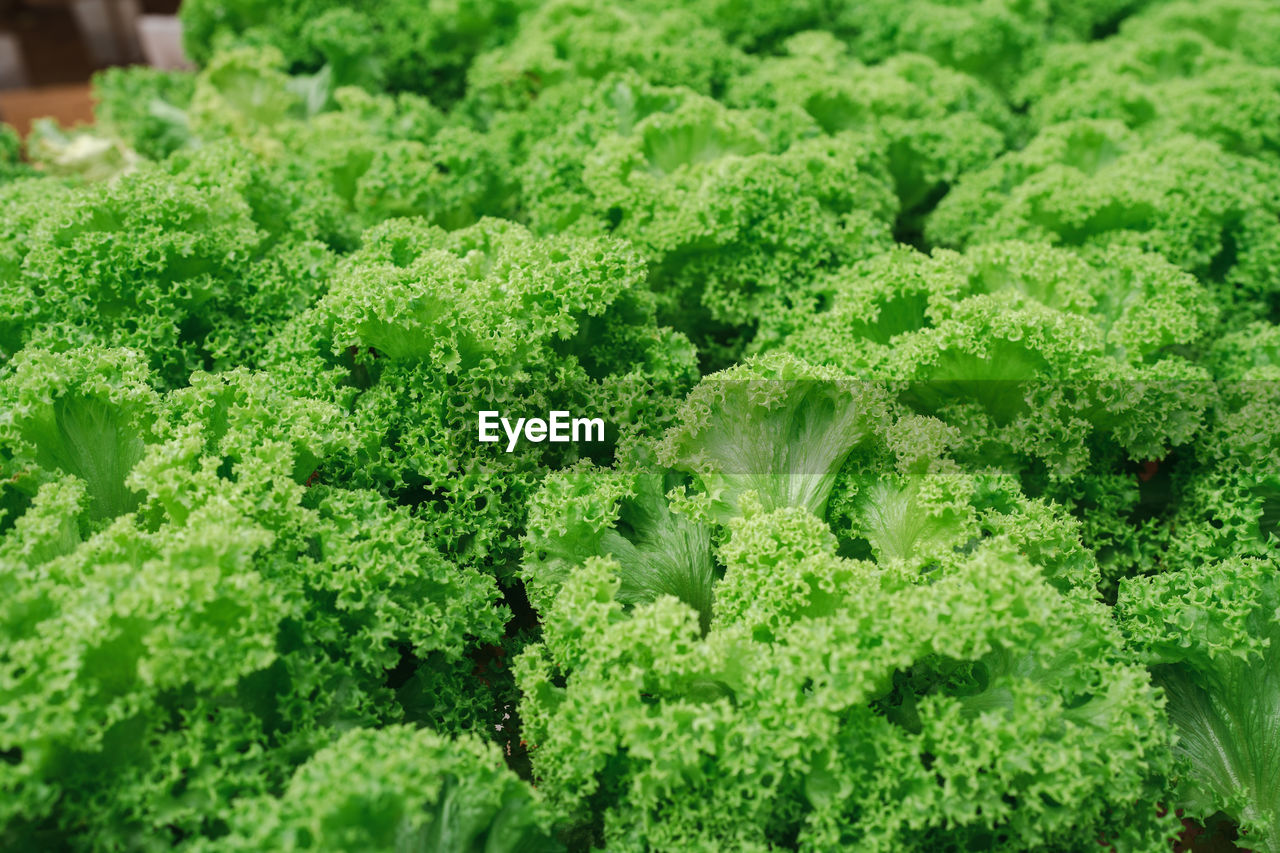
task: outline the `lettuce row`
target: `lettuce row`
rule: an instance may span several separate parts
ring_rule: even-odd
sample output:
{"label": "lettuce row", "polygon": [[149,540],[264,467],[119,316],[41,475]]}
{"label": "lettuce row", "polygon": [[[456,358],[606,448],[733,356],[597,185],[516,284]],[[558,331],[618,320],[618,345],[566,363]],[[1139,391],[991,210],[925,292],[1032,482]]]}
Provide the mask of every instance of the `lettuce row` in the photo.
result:
{"label": "lettuce row", "polygon": [[[97,77],[94,127],[41,126],[26,143],[0,128],[0,746],[0,846],[9,849],[604,849],[1165,850],[1195,822],[1233,827],[1244,849],[1276,849],[1272,650],[1280,495],[1276,85],[1280,16],[1268,0],[959,0],[850,4],[559,0],[450,3],[194,0],[182,9],[196,73],[117,69]],[[512,454],[474,441],[477,410],[532,416],[563,408],[605,417],[610,434],[593,445],[532,445]]]}

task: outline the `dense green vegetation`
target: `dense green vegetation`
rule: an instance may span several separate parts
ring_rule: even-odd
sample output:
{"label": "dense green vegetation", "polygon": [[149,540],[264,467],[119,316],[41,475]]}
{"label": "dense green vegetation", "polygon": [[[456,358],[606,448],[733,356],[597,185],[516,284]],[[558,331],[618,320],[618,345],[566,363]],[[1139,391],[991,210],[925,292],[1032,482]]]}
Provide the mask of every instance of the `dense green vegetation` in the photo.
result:
{"label": "dense green vegetation", "polygon": [[[118,68],[96,78],[97,124],[87,129],[41,124],[25,144],[0,126],[0,849],[20,851],[766,851],[1170,851],[1207,825],[1249,850],[1280,851],[1280,599],[1280,10],[1271,0],[793,0],[547,0],[187,0],[182,9],[194,74]],[[489,444],[476,440],[480,410],[530,417],[561,409],[607,422],[604,442]]]}

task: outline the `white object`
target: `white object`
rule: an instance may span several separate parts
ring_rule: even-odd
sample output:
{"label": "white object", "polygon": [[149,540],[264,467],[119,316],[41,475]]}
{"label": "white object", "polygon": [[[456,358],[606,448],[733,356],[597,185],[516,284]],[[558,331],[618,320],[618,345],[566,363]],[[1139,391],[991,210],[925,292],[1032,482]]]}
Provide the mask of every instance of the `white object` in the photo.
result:
{"label": "white object", "polygon": [[182,28],[180,19],[173,15],[141,15],[137,22],[137,32],[143,56],[148,65],[164,70],[184,70],[193,69],[194,65],[185,54],[182,42]]}
{"label": "white object", "polygon": [[20,45],[16,36],[8,33],[0,33],[0,90],[15,88],[23,88],[28,84]]}
{"label": "white object", "polygon": [[123,64],[138,61],[141,57],[141,50],[138,41],[137,20],[140,16],[139,0],[74,0],[71,6],[78,28],[93,59],[98,65]]}

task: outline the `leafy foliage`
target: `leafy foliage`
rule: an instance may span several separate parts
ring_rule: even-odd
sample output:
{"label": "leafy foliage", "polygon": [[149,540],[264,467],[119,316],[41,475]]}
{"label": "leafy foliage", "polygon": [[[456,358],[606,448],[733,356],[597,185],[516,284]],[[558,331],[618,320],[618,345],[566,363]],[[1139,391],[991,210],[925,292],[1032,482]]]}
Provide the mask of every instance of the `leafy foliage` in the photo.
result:
{"label": "leafy foliage", "polygon": [[[181,13],[195,72],[112,69],[95,78],[95,124],[0,132],[0,842],[4,850],[698,851],[1163,851],[1190,844],[1192,821],[1231,828],[1241,849],[1280,851],[1280,636],[1280,8],[1268,0],[795,0],[457,0],[187,0]],[[480,411],[525,421],[562,413],[602,420],[600,440],[477,440]]]}

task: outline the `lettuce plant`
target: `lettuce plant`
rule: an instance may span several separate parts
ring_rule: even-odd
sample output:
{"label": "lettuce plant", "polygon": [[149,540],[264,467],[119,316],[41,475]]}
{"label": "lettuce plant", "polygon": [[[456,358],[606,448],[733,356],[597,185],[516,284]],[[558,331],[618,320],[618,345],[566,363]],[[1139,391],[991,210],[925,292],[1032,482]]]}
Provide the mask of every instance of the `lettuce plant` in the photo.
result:
{"label": "lettuce plant", "polygon": [[[0,849],[22,851],[829,851],[1280,850],[1280,632],[1280,7],[1270,0],[455,0],[187,0],[180,12],[194,71],[112,68],[94,78],[95,122],[70,129],[43,122],[24,138],[0,124]],[[575,420],[601,427],[565,437],[553,425]],[[492,442],[485,423],[521,424]]]}

